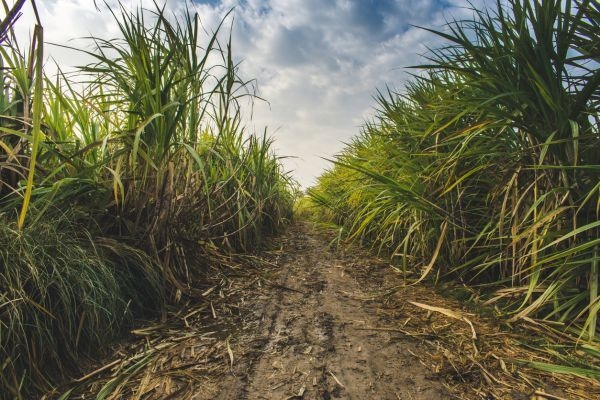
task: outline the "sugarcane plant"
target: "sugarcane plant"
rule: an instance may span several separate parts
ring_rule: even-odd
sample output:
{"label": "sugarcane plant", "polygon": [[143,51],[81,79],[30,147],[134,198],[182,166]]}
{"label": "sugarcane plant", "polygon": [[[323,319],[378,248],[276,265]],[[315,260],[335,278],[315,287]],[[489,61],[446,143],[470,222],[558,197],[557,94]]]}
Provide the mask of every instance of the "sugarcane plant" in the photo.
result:
{"label": "sugarcane plant", "polygon": [[163,6],[131,11],[123,5],[111,12],[121,34],[115,38],[91,37],[89,49],[71,49],[85,53],[94,60],[73,74],[60,72],[52,77],[43,75],[43,32],[39,19],[29,53],[21,51],[8,22],[14,22],[25,2],[19,0],[2,22],[1,75],[3,90],[0,99],[0,355],[0,398],[30,398],[50,389],[79,370],[81,357],[95,354],[140,316],[158,316],[167,304],[200,295],[205,289],[205,279],[219,262],[227,262],[235,252],[257,250],[266,234],[276,233],[291,218],[293,183],[270,148],[273,141],[264,133],[255,136],[245,128],[240,106],[253,98],[252,82],[240,78],[231,40],[223,30],[229,16],[209,35],[196,14],[168,15]]}
{"label": "sugarcane plant", "polygon": [[494,9],[473,9],[474,19],[450,22],[444,31],[427,29],[445,41],[445,46],[431,50],[410,83],[400,92],[387,91],[379,94],[377,115],[333,161],[334,165],[311,191],[314,202],[320,206],[320,216],[342,225],[350,238],[371,244],[399,263],[418,280],[427,276],[439,279],[456,279],[479,287],[512,323],[531,318],[551,323],[552,328],[572,336],[573,343],[594,343],[597,338],[598,288],[598,250],[600,242],[600,132],[597,118],[600,105],[599,26],[600,5],[593,1],[518,1],[498,2]]}

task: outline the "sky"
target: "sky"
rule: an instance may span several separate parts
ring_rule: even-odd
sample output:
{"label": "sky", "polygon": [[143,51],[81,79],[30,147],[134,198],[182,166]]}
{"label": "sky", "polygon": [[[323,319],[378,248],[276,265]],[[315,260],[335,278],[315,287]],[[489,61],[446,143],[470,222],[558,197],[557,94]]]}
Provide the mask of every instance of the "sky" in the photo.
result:
{"label": "sky", "polygon": [[[479,7],[494,0],[390,0],[166,0],[167,9],[176,15],[186,7],[198,13],[204,28],[211,33],[228,11],[234,10],[225,22],[226,34],[232,29],[233,54],[240,65],[239,72],[244,79],[255,79],[258,95],[267,101],[256,101],[252,109],[252,120],[247,122],[248,129],[261,135],[264,130],[276,140],[274,146],[285,167],[304,188],[311,186],[322,172],[332,166],[326,159],[340,151],[375,113],[377,90],[400,90],[410,77],[408,67],[422,63],[428,48],[442,45],[439,38],[418,27],[442,29],[448,20],[472,17],[471,5]],[[93,0],[45,0],[36,2],[42,23],[46,42],[82,46],[87,42],[76,39],[92,35],[107,38],[118,37],[117,27],[102,0],[97,1],[100,11],[95,8]],[[79,53],[48,44],[44,49],[48,58],[56,61],[63,69],[84,63]],[[17,26],[17,34],[26,38],[34,25],[34,17],[27,2]],[[126,7],[153,7],[153,0],[121,0]],[[108,5],[116,6],[117,0],[105,0]],[[52,71],[52,62],[48,60],[46,71]]]}

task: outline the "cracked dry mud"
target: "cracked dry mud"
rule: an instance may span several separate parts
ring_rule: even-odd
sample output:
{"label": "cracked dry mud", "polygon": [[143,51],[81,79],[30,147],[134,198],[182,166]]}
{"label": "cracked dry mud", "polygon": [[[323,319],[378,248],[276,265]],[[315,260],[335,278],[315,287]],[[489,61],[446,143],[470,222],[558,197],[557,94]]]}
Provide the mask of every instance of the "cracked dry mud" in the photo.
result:
{"label": "cracked dry mud", "polygon": [[366,399],[440,399],[450,397],[445,389],[419,361],[415,354],[420,351],[419,344],[391,333],[373,328],[379,325],[378,302],[366,300],[370,294],[360,279],[352,274],[352,257],[334,253],[328,247],[328,242],[317,235],[307,235],[306,227],[295,229],[286,236],[283,250],[275,263],[278,267],[263,282],[257,299],[246,301],[242,311],[246,313],[244,330],[231,336],[231,350],[234,360],[229,376],[221,382],[217,399]]}

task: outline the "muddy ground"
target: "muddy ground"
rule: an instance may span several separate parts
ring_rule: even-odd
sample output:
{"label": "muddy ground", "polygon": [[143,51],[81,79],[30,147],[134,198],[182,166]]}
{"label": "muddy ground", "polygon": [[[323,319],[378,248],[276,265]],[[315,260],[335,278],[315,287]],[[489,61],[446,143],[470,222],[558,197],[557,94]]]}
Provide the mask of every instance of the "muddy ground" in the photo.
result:
{"label": "muddy ground", "polygon": [[298,222],[250,267],[241,264],[224,272],[206,287],[203,300],[173,311],[165,323],[154,323],[133,331],[131,339],[115,346],[113,354],[58,392],[74,388],[70,398],[95,398],[101,392],[109,399],[245,399],[249,400],[374,399],[531,399],[539,400],[600,399],[600,383],[571,376],[555,376],[526,367],[526,361],[550,361],[534,348],[541,343],[561,342],[559,338],[537,327],[508,329],[492,316],[473,312],[455,299],[442,296],[429,286],[408,284],[399,270],[359,249],[332,245],[333,234],[316,230],[309,222]]}

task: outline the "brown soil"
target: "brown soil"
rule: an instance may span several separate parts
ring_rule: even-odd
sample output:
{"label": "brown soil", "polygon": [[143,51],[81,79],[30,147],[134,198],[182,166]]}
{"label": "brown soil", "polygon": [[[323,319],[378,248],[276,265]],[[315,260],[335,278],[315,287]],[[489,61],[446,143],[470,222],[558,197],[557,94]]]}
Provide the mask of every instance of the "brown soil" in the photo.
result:
{"label": "brown soil", "polygon": [[253,307],[258,325],[254,339],[258,345],[254,354],[247,355],[233,367],[233,374],[222,387],[217,398],[258,400],[267,399],[445,399],[450,395],[440,382],[413,354],[425,351],[419,343],[409,338],[399,338],[397,333],[376,330],[380,323],[380,303],[361,300],[372,294],[349,270],[354,268],[352,257],[343,257],[328,250],[325,238],[308,234],[305,228],[296,227],[285,244],[287,250],[279,261],[280,267],[267,283],[267,295],[263,295],[262,302]]}
{"label": "brown soil", "polygon": [[472,313],[456,300],[441,296],[428,286],[406,284],[403,275],[389,264],[355,248],[333,249],[330,245],[333,235],[316,231],[309,223],[298,222],[277,240],[277,248],[225,270],[221,270],[204,290],[204,301],[173,310],[166,323],[150,325],[133,331],[134,339],[116,346],[113,355],[86,376],[78,380],[72,398],[92,398],[109,386],[107,399],[245,399],[249,400],[372,399],[520,399],[548,400],[600,398],[600,383],[571,376],[555,376],[528,368],[515,360],[549,361],[546,355],[534,350],[537,338],[543,337],[545,343],[560,343],[561,338],[534,325],[510,331],[493,318]]}

